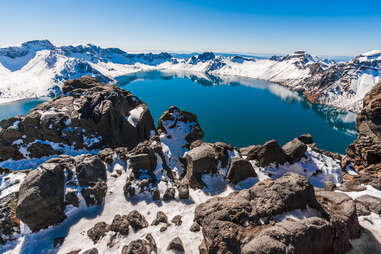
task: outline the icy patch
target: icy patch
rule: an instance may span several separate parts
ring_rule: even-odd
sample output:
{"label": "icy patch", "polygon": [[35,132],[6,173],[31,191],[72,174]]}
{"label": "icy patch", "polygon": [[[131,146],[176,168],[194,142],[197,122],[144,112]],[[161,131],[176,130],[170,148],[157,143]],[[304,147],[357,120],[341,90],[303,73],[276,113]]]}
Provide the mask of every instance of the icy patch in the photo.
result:
{"label": "icy patch", "polygon": [[301,220],[313,217],[317,217],[321,218],[321,213],[317,210],[313,208],[311,208],[307,206],[307,208],[305,209],[295,209],[291,211],[280,214],[275,217],[276,221],[280,222],[281,221],[288,219],[299,220]]}
{"label": "icy patch", "polygon": [[1,175],[0,176],[0,199],[12,193],[17,192],[26,175],[25,173],[21,172],[13,172],[9,173],[5,173]]}
{"label": "icy patch", "polygon": [[143,106],[139,106],[129,111],[129,116],[127,118],[128,122],[134,127],[136,127],[140,119],[143,112],[144,112],[144,108]]}
{"label": "icy patch", "polygon": [[[339,161],[314,151],[310,148],[308,148],[306,154],[307,158],[303,158],[298,162],[292,164],[286,163],[283,165],[276,167],[275,165],[262,168],[255,166],[256,172],[262,172],[266,175],[272,178],[278,178],[282,176],[288,172],[294,172],[306,177],[310,181],[313,186],[321,188],[325,187],[325,182],[331,182],[335,184],[338,184],[342,182],[342,172],[341,167]],[[253,161],[254,165],[255,165],[255,161]]]}
{"label": "icy patch", "polygon": [[366,189],[367,190],[361,191],[355,192],[357,191],[351,192],[345,192],[338,190],[335,191],[340,192],[341,192],[346,194],[353,199],[355,199],[359,197],[364,195],[368,195],[376,197],[381,198],[381,191],[377,189],[370,185],[365,185]]}

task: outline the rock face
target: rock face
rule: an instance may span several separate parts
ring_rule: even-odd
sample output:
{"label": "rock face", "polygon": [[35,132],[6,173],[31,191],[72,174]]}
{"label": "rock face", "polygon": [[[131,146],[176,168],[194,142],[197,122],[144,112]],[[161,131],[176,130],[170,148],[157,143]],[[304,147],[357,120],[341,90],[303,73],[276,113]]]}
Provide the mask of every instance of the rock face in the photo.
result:
{"label": "rock face", "polygon": [[[360,228],[358,223],[354,201],[343,193],[327,192],[320,192],[315,195],[314,189],[307,179],[294,173],[288,173],[276,180],[263,180],[247,190],[232,193],[225,197],[215,197],[196,207],[194,221],[201,225],[204,238],[201,248],[207,253],[322,253],[343,253],[350,248],[349,239],[359,237]],[[282,219],[282,214],[288,213],[298,209],[307,209],[314,209],[315,217],[300,219]]]}
{"label": "rock face", "polygon": [[112,85],[105,85],[90,77],[83,77],[79,79],[66,82],[63,88],[64,94],[51,101],[41,104],[32,110],[25,116],[17,116],[1,121],[0,142],[0,162],[9,159],[18,160],[28,158],[38,158],[63,153],[68,149],[74,150],[85,149],[99,149],[105,147],[127,146],[129,148],[135,147],[139,142],[149,138],[151,133],[155,129],[152,117],[146,105],[129,92]]}
{"label": "rock face", "polygon": [[296,162],[300,160],[300,159],[304,157],[307,150],[307,145],[298,138],[296,138],[283,145],[282,148],[286,154],[290,157],[290,162]]}
{"label": "rock face", "polygon": [[363,101],[363,110],[358,114],[356,126],[358,133],[357,139],[350,145],[348,147],[346,152],[349,159],[354,165],[356,170],[370,173],[379,177],[381,176],[381,83],[378,83],[371,91],[366,94]]}
{"label": "rock face", "polygon": [[[104,182],[106,179],[106,167],[98,157],[94,155],[83,155],[75,157],[67,156],[62,156],[52,159],[42,164],[36,169],[31,171],[25,178],[20,187],[16,210],[17,217],[27,224],[32,231],[36,231],[61,222],[67,217],[64,212],[68,203],[65,202],[66,196],[78,195],[82,194],[85,199],[88,206],[93,205],[100,205],[104,199],[106,186]],[[70,185],[74,192],[65,193],[65,185]],[[74,198],[68,198],[69,201]]]}

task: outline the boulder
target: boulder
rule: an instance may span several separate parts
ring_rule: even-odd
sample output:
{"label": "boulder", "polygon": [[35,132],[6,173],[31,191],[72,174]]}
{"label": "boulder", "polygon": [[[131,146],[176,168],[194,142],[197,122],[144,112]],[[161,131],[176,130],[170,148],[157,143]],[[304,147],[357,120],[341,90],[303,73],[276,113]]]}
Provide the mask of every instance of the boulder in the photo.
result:
{"label": "boulder", "polygon": [[128,235],[129,231],[129,225],[128,216],[124,215],[122,216],[118,214],[117,213],[114,217],[114,218],[111,225],[110,226],[110,230],[118,233],[122,235]]}
{"label": "boulder", "polygon": [[300,141],[307,145],[310,145],[314,143],[312,136],[309,134],[303,134],[302,136],[301,134],[298,138]]}
{"label": "boulder", "polygon": [[242,154],[243,155],[247,156],[248,161],[249,160],[254,160],[258,161],[258,166],[262,167],[266,167],[272,163],[274,163],[278,165],[283,164],[289,161],[290,159],[289,157],[278,144],[279,143],[275,140],[270,140],[263,145],[253,146],[251,146],[247,148],[243,148],[240,150]]}
{"label": "boulder", "polygon": [[104,222],[98,222],[91,228],[87,231],[87,234],[88,236],[94,243],[95,244],[102,238],[106,235],[106,233],[110,231],[110,226],[108,225]]}
{"label": "boulder", "polygon": [[182,252],[184,252],[184,249],[182,241],[179,237],[174,237],[176,238],[172,239],[167,248],[168,252],[170,250],[174,250]]}
{"label": "boulder", "polygon": [[130,242],[127,246],[124,246],[121,253],[124,254],[149,254],[154,252],[154,247],[149,241],[141,239],[137,239],[139,240],[134,240]]}
{"label": "boulder", "polygon": [[[102,204],[107,191],[106,176],[106,169],[102,161],[96,155],[82,155],[75,157],[63,155],[59,157],[51,159],[40,165],[37,169],[30,171],[20,186],[16,210],[17,217],[27,224],[32,231],[36,231],[61,222],[66,218],[65,212],[66,206],[71,205],[78,208],[79,204],[78,195],[82,195],[86,202],[87,206],[98,205]],[[70,186],[72,190],[65,192],[65,185]]]}
{"label": "boulder", "polygon": [[169,187],[168,187],[165,192],[163,196],[163,200],[166,201],[174,200],[175,198],[175,188]]}
{"label": "boulder", "polygon": [[305,154],[307,150],[307,145],[300,140],[299,138],[296,138],[283,145],[282,148],[286,154],[286,155],[290,157],[290,162],[293,163],[300,161],[304,156],[305,158]]}
{"label": "boulder", "polygon": [[188,185],[182,184],[178,187],[179,197],[181,199],[189,199],[189,189]]}
{"label": "boulder", "polygon": [[186,163],[187,167],[186,169],[186,173],[183,179],[183,183],[188,185],[192,188],[203,188],[206,184],[202,182],[201,177],[203,174],[216,173],[217,171],[218,160],[216,159],[216,155],[215,150],[212,144],[204,143],[202,145],[192,149],[185,154]]}
{"label": "boulder", "polygon": [[132,228],[136,231],[146,227],[149,225],[144,216],[137,211],[138,210],[133,210],[127,215],[127,219]]}
{"label": "boulder", "polygon": [[30,172],[25,178],[19,189],[19,195],[16,210],[16,215],[34,232],[52,225],[62,222],[66,217],[64,212],[65,208],[64,198],[65,172],[65,166],[56,162],[51,160],[43,164],[38,168]]}
{"label": "boulder", "polygon": [[91,249],[84,251],[83,254],[98,254],[99,253],[97,248],[91,248]]}
{"label": "boulder", "polygon": [[180,226],[182,223],[182,217],[181,215],[177,215],[173,217],[171,221],[173,223],[177,226]]}
{"label": "boulder", "polygon": [[[140,142],[150,138],[151,132],[155,130],[153,119],[146,105],[131,93],[113,85],[107,85],[89,77],[83,77],[75,80],[65,82],[63,90],[68,91],[51,101],[46,102],[39,105],[24,116],[19,116],[2,121],[0,133],[0,161],[11,159],[16,160],[34,158],[39,158],[65,152],[64,148],[73,150],[88,149],[100,149],[106,147],[117,147],[124,146],[132,149]],[[19,148],[25,149],[27,153],[19,153]]]}
{"label": "boulder", "polygon": [[162,211],[158,211],[156,217],[152,222],[151,225],[155,225],[156,226],[160,224],[161,223],[169,224],[168,223],[168,219],[167,215],[163,212]]}
{"label": "boulder", "polygon": [[241,158],[232,158],[231,163],[226,175],[226,178],[230,180],[233,184],[237,184],[237,183],[250,177],[257,177],[257,175],[252,165],[248,160]]}

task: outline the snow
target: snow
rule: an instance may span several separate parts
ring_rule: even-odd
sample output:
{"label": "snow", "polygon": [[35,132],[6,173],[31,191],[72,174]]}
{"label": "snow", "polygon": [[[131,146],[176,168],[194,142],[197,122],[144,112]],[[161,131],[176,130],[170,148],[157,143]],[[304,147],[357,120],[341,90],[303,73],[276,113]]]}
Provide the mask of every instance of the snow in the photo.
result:
{"label": "snow", "polygon": [[[116,77],[136,72],[154,70],[190,73],[195,73],[200,75],[211,74],[219,77],[226,76],[236,76],[260,79],[281,84],[292,89],[306,88],[302,84],[305,79],[311,77],[309,65],[318,64],[323,70],[335,65],[333,61],[319,58],[303,52],[296,52],[287,56],[273,59],[262,59],[235,61],[233,57],[217,56],[213,59],[203,60],[196,57],[192,60],[176,59],[165,53],[155,54],[129,54],[118,49],[103,49],[91,44],[74,46],[66,46],[56,47],[48,41],[35,41],[25,43],[16,47],[6,48],[0,48],[0,104],[21,99],[51,96],[59,93],[64,81],[86,75],[94,76],[104,82],[115,82]],[[349,110],[358,111],[362,108],[361,101],[363,97],[380,79],[381,74],[380,65],[381,57],[380,50],[375,50],[363,54],[345,63],[349,68],[344,76],[326,89],[321,91],[322,95],[318,102]],[[344,91],[342,80],[349,80],[350,91]],[[354,61],[360,61],[362,68],[357,68]],[[8,57],[9,53],[16,57]]]}
{"label": "snow", "polygon": [[341,167],[339,161],[327,156],[320,153],[314,151],[309,147],[306,153],[306,158],[303,158],[298,162],[292,164],[286,163],[282,165],[278,166],[272,165],[262,168],[257,166],[255,161],[252,161],[255,171],[261,174],[260,177],[264,179],[264,175],[270,176],[273,178],[278,178],[289,172],[294,172],[306,177],[310,181],[313,186],[323,188],[325,187],[325,182],[331,182],[335,184],[338,184],[342,182],[342,172]]}
{"label": "snow", "polygon": [[[370,185],[365,185],[366,189],[367,190],[361,191],[347,192],[343,192],[349,196],[353,199],[355,199],[361,196],[366,195],[370,195],[376,197],[381,198],[381,191],[377,190],[377,189]],[[336,190],[339,192],[341,192],[343,191]]]}
{"label": "snow", "polygon": [[127,118],[128,122],[134,127],[136,127],[140,119],[143,112],[144,112],[144,108],[143,106],[139,106],[129,111],[129,116]]}
{"label": "snow", "polygon": [[4,173],[0,175],[0,199],[12,193],[17,192],[20,186],[26,175],[24,172],[13,172],[11,173]]}

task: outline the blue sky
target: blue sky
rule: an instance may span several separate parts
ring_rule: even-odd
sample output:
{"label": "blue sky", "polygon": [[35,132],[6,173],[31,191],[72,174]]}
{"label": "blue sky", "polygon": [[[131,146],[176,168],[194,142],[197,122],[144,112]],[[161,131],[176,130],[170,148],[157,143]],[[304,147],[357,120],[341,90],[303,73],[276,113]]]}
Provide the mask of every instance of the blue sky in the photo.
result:
{"label": "blue sky", "polygon": [[64,44],[91,43],[106,47],[119,47],[128,51],[164,50],[171,51],[204,51],[254,53],[287,53],[297,50],[306,50],[315,55],[355,55],[374,49],[381,49],[381,0],[311,1],[296,1],[274,0],[251,1],[241,0],[230,1],[206,0],[180,0],[176,1],[162,0],[110,0],[106,1],[70,0],[53,1],[43,0],[0,0],[0,45],[11,44],[34,39],[48,39],[59,45]]}

